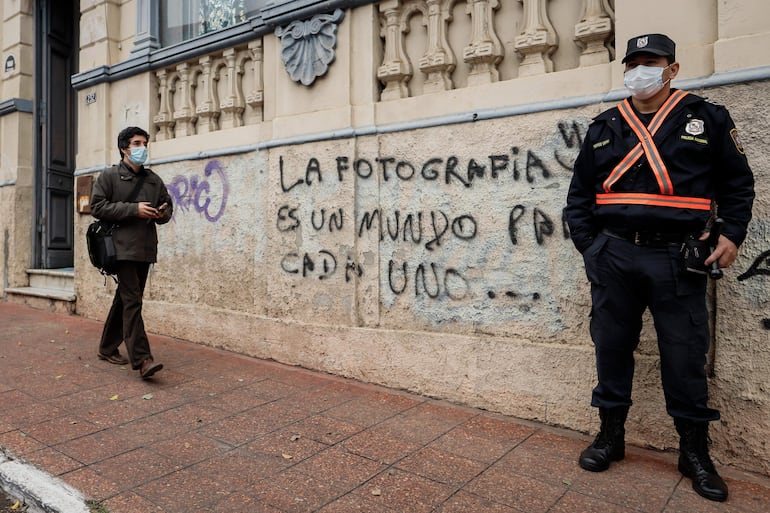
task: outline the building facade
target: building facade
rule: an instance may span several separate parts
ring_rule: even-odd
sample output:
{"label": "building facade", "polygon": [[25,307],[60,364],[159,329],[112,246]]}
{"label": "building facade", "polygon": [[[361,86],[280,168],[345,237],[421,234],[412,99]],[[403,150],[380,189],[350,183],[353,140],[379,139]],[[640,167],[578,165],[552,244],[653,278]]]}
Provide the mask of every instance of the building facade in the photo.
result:
{"label": "building facade", "polygon": [[[90,188],[95,175],[118,161],[116,134],[127,125],[144,126],[151,134],[149,166],[163,177],[175,202],[174,220],[160,229],[160,251],[145,293],[145,324],[153,332],[583,431],[598,428],[589,400],[595,376],[588,326],[589,289],[579,254],[572,247],[562,216],[572,166],[591,118],[625,97],[620,59],[627,39],[640,33],[664,32],[676,40],[681,71],[675,85],[729,106],[758,182],[753,221],[737,262],[711,290],[713,341],[710,356],[712,402],[724,415],[712,428],[713,456],[722,463],[770,476],[770,242],[770,152],[764,138],[770,131],[770,5],[763,0],[696,0],[631,2],[624,0],[298,0],[292,1],[202,0],[1,1],[3,72],[0,93],[0,255],[3,298],[103,320],[115,288],[89,264],[85,243]],[[677,446],[673,423],[665,414],[654,330],[647,321],[638,353],[633,407],[627,425],[629,442],[663,448]]]}

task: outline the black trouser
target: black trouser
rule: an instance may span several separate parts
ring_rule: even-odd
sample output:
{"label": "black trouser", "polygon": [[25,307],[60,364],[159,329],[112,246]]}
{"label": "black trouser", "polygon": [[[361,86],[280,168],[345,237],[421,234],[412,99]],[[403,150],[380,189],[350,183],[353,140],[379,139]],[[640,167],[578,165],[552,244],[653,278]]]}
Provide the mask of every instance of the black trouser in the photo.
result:
{"label": "black trouser", "polygon": [[133,369],[139,369],[142,362],[147,358],[152,356],[142,317],[142,300],[150,264],[146,262],[126,261],[118,261],[118,269],[117,273],[118,285],[111,307],[104,325],[99,350],[102,354],[110,355],[116,352],[121,342],[125,342],[127,353]]}
{"label": "black trouser", "polygon": [[661,365],[661,374],[667,410],[672,417],[701,421],[711,421],[719,418],[719,411],[707,407],[708,393],[705,365],[709,341],[708,316],[705,298],[707,276],[680,270],[679,245],[638,246],[632,242],[600,234],[584,254],[587,275],[591,282],[592,310],[590,329],[595,346],[598,383],[593,392],[592,406],[607,408],[630,405],[634,367],[634,350],[638,347],[644,309],[650,308],[657,334]]}

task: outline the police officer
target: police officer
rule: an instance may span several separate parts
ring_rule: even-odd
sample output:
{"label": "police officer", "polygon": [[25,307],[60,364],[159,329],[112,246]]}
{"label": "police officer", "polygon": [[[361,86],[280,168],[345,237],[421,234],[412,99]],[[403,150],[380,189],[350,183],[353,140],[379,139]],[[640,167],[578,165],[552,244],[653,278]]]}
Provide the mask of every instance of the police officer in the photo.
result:
{"label": "police officer", "polygon": [[[598,382],[593,391],[591,405],[598,408],[602,427],[595,440],[580,454],[579,465],[586,470],[599,472],[625,457],[624,425],[630,404],[634,366],[634,350],[638,347],[644,309],[650,308],[657,334],[666,407],[680,437],[679,472],[692,479],[693,489],[708,500],[726,501],[729,489],[715,469],[708,452],[708,422],[720,419],[718,411],[709,407],[705,367],[709,338],[706,302],[707,266],[726,268],[732,264],[745,237],[754,199],[754,179],[728,110],[691,93],[670,88],[681,67],[675,59],[675,43],[663,34],[648,34],[629,39],[624,59],[624,84],[632,96],[593,119],[574,167],[565,213],[574,245],[583,255],[592,298],[590,331],[595,347]],[[721,218],[722,232],[704,252],[708,257],[690,272],[682,265],[682,247],[703,245],[715,216]]]}

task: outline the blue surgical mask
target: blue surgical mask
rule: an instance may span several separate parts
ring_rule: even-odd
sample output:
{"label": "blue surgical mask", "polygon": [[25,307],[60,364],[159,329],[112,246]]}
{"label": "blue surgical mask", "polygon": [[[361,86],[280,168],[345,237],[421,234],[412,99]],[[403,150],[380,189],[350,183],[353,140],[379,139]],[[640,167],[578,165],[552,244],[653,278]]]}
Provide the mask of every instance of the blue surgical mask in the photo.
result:
{"label": "blue surgical mask", "polygon": [[148,154],[148,149],[144,146],[140,146],[138,147],[132,147],[130,152],[129,159],[132,163],[138,166],[142,165],[146,162]]}
{"label": "blue surgical mask", "polygon": [[634,97],[643,100],[649,99],[663,89],[665,83],[663,80],[663,71],[670,66],[667,66],[663,68],[640,65],[624,73],[624,85]]}

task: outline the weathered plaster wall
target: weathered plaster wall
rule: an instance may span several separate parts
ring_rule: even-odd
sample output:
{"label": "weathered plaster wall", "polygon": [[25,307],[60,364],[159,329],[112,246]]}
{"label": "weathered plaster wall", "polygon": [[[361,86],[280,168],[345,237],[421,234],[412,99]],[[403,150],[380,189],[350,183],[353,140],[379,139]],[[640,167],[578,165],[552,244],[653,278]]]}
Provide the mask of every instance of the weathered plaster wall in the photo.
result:
{"label": "weathered plaster wall", "polygon": [[[589,119],[609,105],[596,106],[376,136],[281,147],[236,156],[189,161],[154,167],[168,185],[177,207],[172,223],[160,228],[160,261],[151,276],[146,297],[146,321],[151,330],[245,353],[445,398],[522,417],[583,430],[594,429],[595,415],[588,403],[594,381],[593,356],[588,331],[588,286],[579,256],[568,239],[561,217],[572,166]],[[767,473],[770,453],[764,438],[770,433],[768,296],[767,255],[770,228],[767,177],[770,155],[760,140],[770,127],[762,115],[770,84],[756,83],[704,91],[707,96],[730,105],[757,176],[758,198],[750,234],[735,265],[716,288],[717,319],[713,403],[723,410],[724,420],[714,426],[715,454],[721,461]],[[659,447],[675,447],[673,427],[663,405],[654,332],[648,322],[638,357],[634,405],[628,427],[630,440]],[[78,294],[81,314],[103,319],[113,287],[101,287],[101,278],[87,272]]]}
{"label": "weathered plaster wall", "polygon": [[[152,141],[149,153],[177,202],[173,221],[160,228],[161,249],[146,292],[145,319],[150,330],[198,342],[585,431],[596,430],[597,417],[589,402],[595,376],[588,326],[588,286],[580,257],[569,241],[561,219],[571,167],[589,120],[611,104],[604,104],[419,129],[372,131],[357,137],[330,136],[340,130],[392,126],[426,118],[604,94],[623,86],[619,61],[572,69],[577,54],[569,48],[554,56],[557,72],[519,78],[512,22],[499,29],[506,51],[499,82],[471,86],[463,63],[452,74],[455,90],[426,94],[425,77],[415,70],[408,97],[382,102],[376,72],[384,60],[377,4],[350,11],[339,29],[336,59],[327,75],[310,88],[292,83],[279,59],[280,48],[275,37],[263,37],[264,117],[245,126]],[[730,106],[758,180],[755,219],[738,261],[712,293],[716,321],[711,402],[723,411],[723,420],[712,427],[713,455],[722,462],[770,475],[770,368],[770,259],[769,151],[765,144],[770,83],[765,81],[694,91]],[[687,0],[676,14],[654,22],[656,29],[676,36],[685,79],[752,65],[767,65],[766,58],[741,52],[747,41],[762,42],[769,32],[753,31],[755,17],[730,16],[729,9],[765,12],[758,0]],[[152,127],[160,105],[154,72],[79,91],[81,98],[96,91],[96,103],[79,102],[79,169],[91,169],[115,160],[114,140],[120,128],[132,123]],[[654,331],[648,318],[638,353],[633,406],[627,428],[630,442],[664,448],[677,446],[673,425],[664,408]],[[115,287],[89,267],[83,245],[76,248],[78,313],[103,320]],[[649,12],[662,12],[663,0],[641,4],[617,3],[615,26],[618,41],[650,29]],[[412,18],[405,49],[414,63],[420,60],[427,40],[417,18]],[[459,11],[448,41],[458,56],[468,41],[467,15]],[[572,6],[553,18],[563,33],[577,15]],[[325,140],[282,145],[275,140],[321,134]],[[520,3],[506,2],[499,15],[520,16]],[[231,155],[198,157],[249,145],[253,148]],[[81,242],[89,216],[80,216],[75,239]],[[167,114],[182,110],[184,95],[178,94]],[[108,40],[129,41],[124,32]]]}

